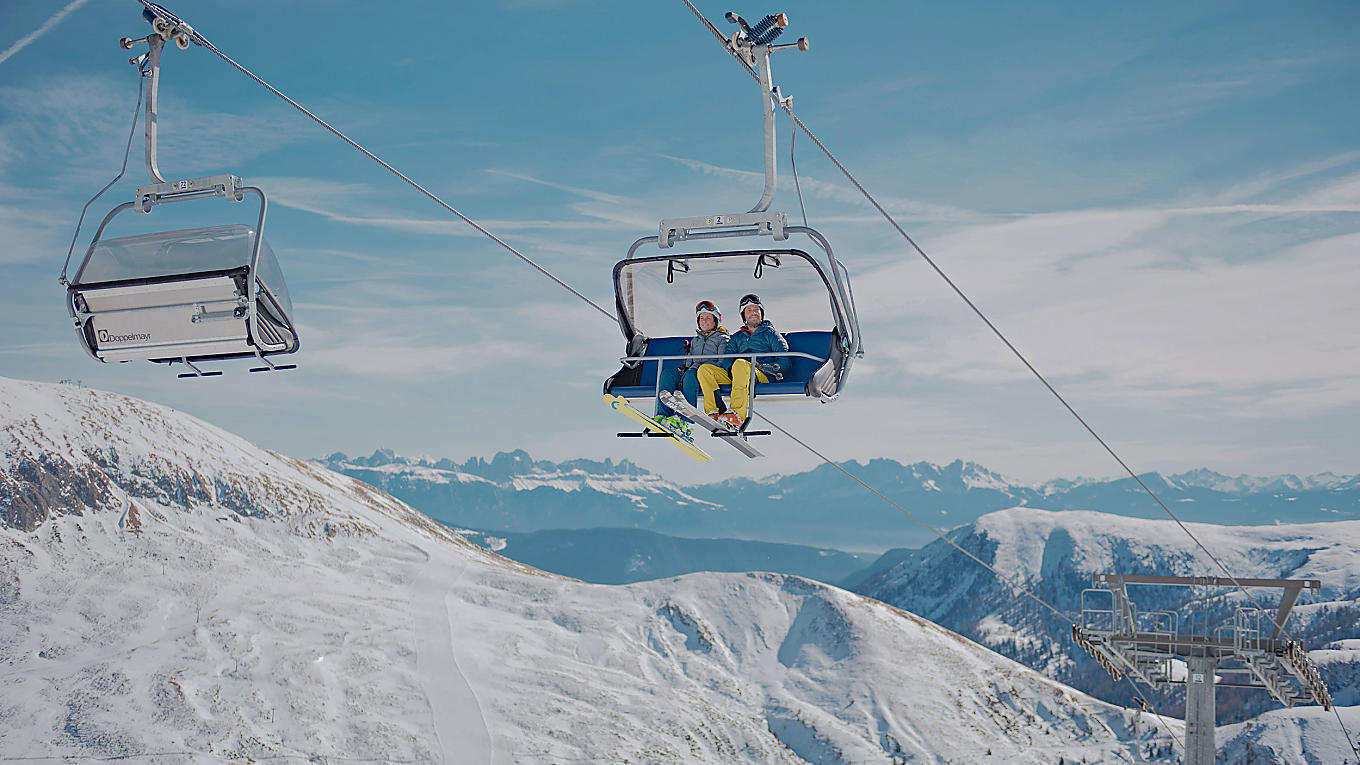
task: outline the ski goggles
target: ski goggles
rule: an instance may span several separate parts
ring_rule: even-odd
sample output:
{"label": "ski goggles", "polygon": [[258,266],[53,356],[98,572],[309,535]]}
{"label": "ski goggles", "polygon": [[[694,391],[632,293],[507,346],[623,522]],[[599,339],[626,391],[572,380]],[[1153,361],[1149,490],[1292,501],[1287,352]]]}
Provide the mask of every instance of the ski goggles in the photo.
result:
{"label": "ski goggles", "polygon": [[717,307],[712,301],[702,300],[696,306],[695,311],[696,315],[703,313],[707,313],[713,315],[716,319],[721,320],[721,315]]}

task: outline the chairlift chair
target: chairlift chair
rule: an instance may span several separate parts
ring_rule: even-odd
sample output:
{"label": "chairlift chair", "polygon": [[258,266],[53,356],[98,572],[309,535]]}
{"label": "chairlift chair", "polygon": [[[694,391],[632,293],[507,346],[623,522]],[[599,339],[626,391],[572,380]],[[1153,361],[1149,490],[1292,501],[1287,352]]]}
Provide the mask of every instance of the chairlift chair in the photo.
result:
{"label": "chairlift chair", "polygon": [[[661,220],[658,235],[639,238],[613,269],[615,304],[620,328],[627,343],[621,369],[604,382],[604,392],[631,399],[656,398],[661,371],[684,360],[685,341],[694,334],[693,307],[700,299],[712,299],[735,316],[729,327],[738,328],[737,297],[744,293],[759,293],[772,321],[789,343],[792,367],[780,380],[763,383],[753,381],[753,395],[832,401],[844,390],[853,360],[862,355],[860,330],[847,268],[836,257],[828,239],[810,226],[788,226],[785,214],[767,210],[775,191],[775,112],[788,102],[771,83],[769,53],[786,48],[808,49],[805,37],[794,44],[774,46],[769,43],[788,24],[785,15],[770,16],[752,28],[733,13],[727,18],[740,26],[727,44],[759,77],[764,118],[765,156],[765,190],[756,206],[747,213]],[[674,252],[679,243],[716,239],[770,237],[777,243],[787,242],[791,234],[806,236],[814,246],[803,249],[789,245],[743,249]],[[654,243],[664,254],[638,256],[639,248]]]}
{"label": "chairlift chair", "polygon": [[[190,370],[179,377],[213,376],[222,372],[200,370],[197,362],[253,357],[262,363],[250,371],[290,370],[296,366],[276,364],[268,357],[296,352],[300,345],[289,293],[275,254],[263,237],[268,201],[263,189],[243,185],[235,175],[220,175],[166,182],[157,167],[157,95],[161,53],[167,41],[174,40],[180,49],[187,48],[193,30],[155,5],[143,12],[155,31],[143,40],[122,39],[125,50],[144,41],[150,49],[132,61],[149,80],[145,119],[147,172],[153,183],[138,188],[134,200],[116,206],[101,222],[74,277],[67,285],[67,307],[84,349],[99,362],[147,361],[185,364]],[[253,226],[241,223],[152,233],[118,238],[104,238],[111,221],[129,208],[146,215],[161,204],[217,198],[240,203],[248,194],[259,198],[259,210]]]}

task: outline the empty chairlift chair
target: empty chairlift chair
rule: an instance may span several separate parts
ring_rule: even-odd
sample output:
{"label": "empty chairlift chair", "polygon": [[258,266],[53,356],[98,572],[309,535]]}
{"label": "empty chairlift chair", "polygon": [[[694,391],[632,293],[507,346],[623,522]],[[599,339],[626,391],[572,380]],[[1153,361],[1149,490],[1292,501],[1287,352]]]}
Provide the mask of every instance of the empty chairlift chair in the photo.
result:
{"label": "empty chairlift chair", "polygon": [[[145,43],[149,50],[131,61],[146,79],[145,156],[150,184],[138,187],[133,201],[116,206],[100,224],[73,280],[67,281],[65,268],[60,279],[67,287],[67,307],[85,351],[101,362],[147,361],[186,364],[191,371],[179,377],[215,376],[221,372],[199,370],[195,362],[253,357],[262,363],[250,371],[293,369],[295,365],[277,365],[268,357],[298,351],[299,340],[288,290],[274,253],[262,236],[269,202],[264,191],[229,174],[168,181],[159,172],[157,154],[157,104],[161,54],[167,41],[174,40],[179,49],[187,49],[196,33],[162,8],[151,3],[142,14],[155,31],[143,39],[122,38],[121,44],[126,50]],[[146,215],[162,204],[219,198],[241,203],[247,195],[256,197],[260,204],[254,225],[236,224],[158,232],[119,238],[104,238],[111,221],[129,208]]]}
{"label": "empty chairlift chair", "polygon": [[269,355],[293,353],[300,347],[289,294],[275,255],[257,231],[242,223],[215,227],[164,232],[113,239],[95,238],[68,290],[68,306],[84,348],[96,359],[106,362],[140,360],[163,362],[183,361],[198,373],[193,362],[255,356],[267,364],[259,369],[292,368],[267,361]]}

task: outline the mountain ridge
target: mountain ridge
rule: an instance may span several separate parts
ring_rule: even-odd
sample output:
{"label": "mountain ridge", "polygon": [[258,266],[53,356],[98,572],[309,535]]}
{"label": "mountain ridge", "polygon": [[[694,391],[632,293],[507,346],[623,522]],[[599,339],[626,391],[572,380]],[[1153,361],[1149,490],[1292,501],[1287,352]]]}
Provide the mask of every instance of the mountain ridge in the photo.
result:
{"label": "mountain ridge", "polygon": [[[520,533],[551,529],[638,528],[681,537],[723,537],[877,552],[894,547],[928,544],[936,538],[826,464],[801,473],[742,478],[689,486],[677,484],[626,461],[535,461],[523,450],[458,463],[430,458],[404,458],[384,449],[361,459],[335,453],[319,464],[366,481],[452,525]],[[959,459],[942,466],[926,462],[904,464],[885,458],[843,463],[849,470],[899,504],[944,530],[966,524],[987,513],[1021,505],[1060,510],[1095,510],[1131,517],[1158,518],[1166,515],[1133,479],[1058,479],[1037,483],[1016,482],[979,464]],[[1167,476],[1152,472],[1141,477],[1182,520],[1255,525],[1360,519],[1360,477],[1325,473],[1309,476],[1231,477],[1202,468]],[[825,522],[832,507],[838,523]]]}

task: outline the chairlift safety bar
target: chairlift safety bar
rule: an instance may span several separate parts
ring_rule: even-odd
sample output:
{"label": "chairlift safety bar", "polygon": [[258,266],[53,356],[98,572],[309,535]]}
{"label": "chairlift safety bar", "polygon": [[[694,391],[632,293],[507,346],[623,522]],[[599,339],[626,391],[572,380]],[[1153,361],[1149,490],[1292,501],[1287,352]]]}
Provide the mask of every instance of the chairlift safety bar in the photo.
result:
{"label": "chairlift safety bar", "polygon": [[[804,352],[791,351],[754,354],[720,354],[706,355],[702,357],[708,359],[715,358],[728,359],[726,358],[736,359],[745,358],[753,361],[757,358],[766,357],[792,356],[809,359],[824,364],[828,359]],[[659,361],[689,359],[694,357],[686,355],[660,355],[656,356],[630,356],[620,357],[620,362]]]}

